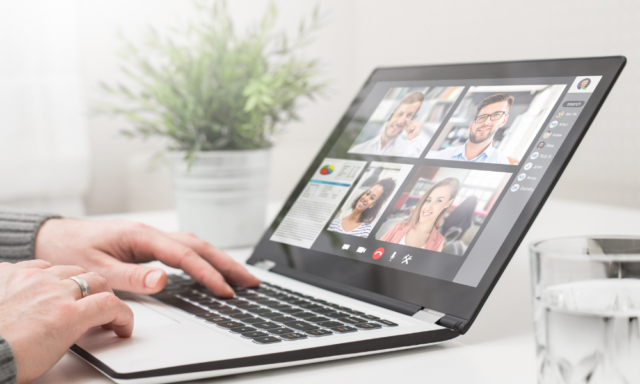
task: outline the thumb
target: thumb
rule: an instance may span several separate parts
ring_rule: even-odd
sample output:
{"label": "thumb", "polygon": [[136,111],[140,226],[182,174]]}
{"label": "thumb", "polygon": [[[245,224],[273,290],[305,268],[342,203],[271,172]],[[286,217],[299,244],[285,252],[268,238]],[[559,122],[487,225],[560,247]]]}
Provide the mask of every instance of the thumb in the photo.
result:
{"label": "thumb", "polygon": [[110,287],[115,290],[121,290],[134,293],[147,294],[157,293],[165,287],[167,280],[167,276],[165,271],[159,268],[155,268],[136,264],[122,262],[116,259],[108,258],[101,268],[97,272],[106,279]]}

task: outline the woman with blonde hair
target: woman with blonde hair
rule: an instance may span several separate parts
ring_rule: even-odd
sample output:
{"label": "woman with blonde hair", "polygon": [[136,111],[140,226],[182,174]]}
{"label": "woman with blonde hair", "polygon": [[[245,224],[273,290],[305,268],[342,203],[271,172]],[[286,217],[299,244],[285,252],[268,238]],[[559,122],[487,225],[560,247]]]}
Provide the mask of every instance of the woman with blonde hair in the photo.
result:
{"label": "woman with blonde hair", "polygon": [[446,178],[436,183],[421,197],[412,214],[406,221],[398,223],[388,230],[380,240],[398,244],[431,250],[439,252],[442,251],[444,244],[444,237],[437,229],[448,208],[451,206],[457,194],[461,182],[456,178]]}

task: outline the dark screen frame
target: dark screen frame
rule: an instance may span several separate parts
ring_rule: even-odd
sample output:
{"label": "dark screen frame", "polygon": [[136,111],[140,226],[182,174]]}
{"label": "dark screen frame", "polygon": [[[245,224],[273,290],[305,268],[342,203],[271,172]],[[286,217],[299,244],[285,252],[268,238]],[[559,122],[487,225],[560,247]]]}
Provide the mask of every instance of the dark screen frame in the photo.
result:
{"label": "dark screen frame", "polygon": [[[289,197],[280,212],[255,249],[247,263],[253,265],[266,258],[277,264],[271,271],[303,280],[311,274],[315,280],[325,280],[325,286],[333,282],[440,312],[468,321],[465,332],[474,320],[550,194],[587,131],[627,62],[624,56],[609,57],[457,64],[384,68],[375,69],[349,107],[342,118]],[[603,76],[550,165],[477,287],[473,287],[345,258],[327,253],[276,243],[269,240],[278,224],[289,210],[315,170],[329,153],[374,85],[383,81],[462,80],[481,79],[558,77],[586,75]]]}

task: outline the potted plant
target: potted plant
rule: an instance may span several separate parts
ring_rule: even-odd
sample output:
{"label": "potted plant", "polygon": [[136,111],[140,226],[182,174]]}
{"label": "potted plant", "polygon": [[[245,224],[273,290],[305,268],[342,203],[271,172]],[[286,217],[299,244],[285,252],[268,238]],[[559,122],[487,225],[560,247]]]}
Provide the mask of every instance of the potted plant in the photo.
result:
{"label": "potted plant", "polygon": [[151,28],[142,44],[127,43],[122,55],[125,64],[122,68],[131,84],[100,85],[110,96],[109,102],[102,102],[98,107],[100,112],[125,117],[134,127],[122,132],[127,136],[140,138],[161,137],[167,140],[166,157],[170,163],[176,205],[181,229],[191,232],[221,248],[254,245],[263,231],[268,193],[269,155],[275,137],[287,122],[300,119],[296,112],[302,99],[313,100],[326,85],[318,80],[318,62],[304,57],[299,53],[320,26],[317,8],[308,27],[303,20],[296,36],[291,40],[285,32],[273,31],[278,11],[271,2],[262,20],[239,35],[235,30],[225,2],[216,1],[211,4],[196,2],[200,18],[163,36]]}

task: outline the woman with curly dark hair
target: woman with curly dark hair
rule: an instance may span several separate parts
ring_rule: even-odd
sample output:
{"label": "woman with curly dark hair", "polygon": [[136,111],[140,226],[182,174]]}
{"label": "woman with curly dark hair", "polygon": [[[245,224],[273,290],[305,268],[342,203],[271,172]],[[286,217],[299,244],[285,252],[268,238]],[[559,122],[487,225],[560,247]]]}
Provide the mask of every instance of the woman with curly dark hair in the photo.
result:
{"label": "woman with curly dark hair", "polygon": [[379,181],[354,199],[351,204],[350,208],[352,209],[351,213],[342,218],[336,217],[331,223],[328,229],[330,231],[348,234],[360,237],[368,237],[373,227],[372,223],[377,216],[382,206],[395,189],[396,183],[394,179],[388,178]]}

